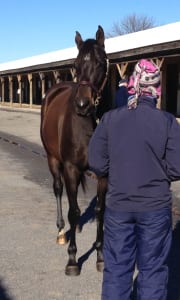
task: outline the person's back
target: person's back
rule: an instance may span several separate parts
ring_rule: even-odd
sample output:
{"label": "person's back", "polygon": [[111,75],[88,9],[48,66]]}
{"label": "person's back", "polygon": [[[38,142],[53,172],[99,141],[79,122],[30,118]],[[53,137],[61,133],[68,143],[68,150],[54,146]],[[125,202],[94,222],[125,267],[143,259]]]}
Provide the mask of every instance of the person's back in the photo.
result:
{"label": "person's back", "polygon": [[[108,150],[110,163],[109,168],[109,181],[108,190],[106,198],[106,205],[114,209],[120,210],[143,211],[151,209],[162,208],[170,204],[171,195],[169,189],[170,180],[167,174],[167,164],[164,151],[170,133],[173,120],[173,116],[156,108],[154,102],[147,97],[140,97],[137,109],[133,110],[129,110],[126,108],[113,110],[105,115],[103,121],[105,128],[107,125],[108,144],[111,145]],[[138,198],[138,202],[132,201]]]}

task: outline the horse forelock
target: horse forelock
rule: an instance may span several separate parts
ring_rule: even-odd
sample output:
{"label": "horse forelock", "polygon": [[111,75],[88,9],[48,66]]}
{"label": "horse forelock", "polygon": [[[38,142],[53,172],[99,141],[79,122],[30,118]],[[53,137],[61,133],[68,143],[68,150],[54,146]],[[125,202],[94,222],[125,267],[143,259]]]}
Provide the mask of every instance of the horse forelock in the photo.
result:
{"label": "horse forelock", "polygon": [[105,63],[106,55],[104,48],[100,46],[99,45],[95,39],[89,39],[85,41],[79,51],[79,53],[76,60],[76,63],[82,64],[86,61],[90,61],[92,63],[96,63],[97,61],[103,63]]}

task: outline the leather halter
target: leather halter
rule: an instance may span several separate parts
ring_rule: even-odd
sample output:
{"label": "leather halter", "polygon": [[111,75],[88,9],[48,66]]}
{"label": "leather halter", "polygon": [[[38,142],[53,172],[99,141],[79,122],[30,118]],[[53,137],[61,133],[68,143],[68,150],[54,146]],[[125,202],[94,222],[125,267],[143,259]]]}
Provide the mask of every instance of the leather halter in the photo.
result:
{"label": "leather halter", "polygon": [[109,61],[110,60],[106,59],[107,68],[105,76],[100,88],[98,89],[89,81],[83,80],[79,82],[77,82],[79,86],[81,85],[86,86],[86,85],[92,88],[92,90],[94,90],[96,94],[96,100],[95,98],[94,103],[95,107],[99,105],[99,101],[101,98],[101,94],[107,81],[108,76],[109,72]]}
{"label": "leather halter", "polygon": [[105,77],[100,88],[97,93],[97,96],[95,100],[95,106],[98,106],[99,104],[99,99],[101,98],[101,94],[107,81],[109,72],[109,60],[107,57],[106,62],[107,68],[106,72]]}

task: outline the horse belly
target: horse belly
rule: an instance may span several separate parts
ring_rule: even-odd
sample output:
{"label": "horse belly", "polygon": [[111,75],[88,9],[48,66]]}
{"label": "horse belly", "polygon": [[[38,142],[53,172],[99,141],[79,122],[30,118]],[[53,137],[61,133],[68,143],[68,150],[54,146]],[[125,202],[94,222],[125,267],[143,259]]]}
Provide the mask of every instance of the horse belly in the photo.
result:
{"label": "horse belly", "polygon": [[92,120],[91,118],[83,117],[79,116],[75,114],[67,114],[65,121],[64,119],[65,125],[62,132],[61,141],[61,145],[62,157],[63,161],[67,161],[71,163],[73,165],[78,167],[82,170],[86,170],[88,166],[88,157],[87,159],[88,147],[89,141],[93,133],[93,129],[94,129]]}

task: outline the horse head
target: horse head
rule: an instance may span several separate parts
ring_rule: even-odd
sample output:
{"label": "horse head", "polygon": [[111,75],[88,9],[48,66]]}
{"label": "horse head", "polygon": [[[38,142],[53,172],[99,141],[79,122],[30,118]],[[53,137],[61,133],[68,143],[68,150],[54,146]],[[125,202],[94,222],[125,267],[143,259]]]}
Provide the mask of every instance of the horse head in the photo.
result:
{"label": "horse head", "polygon": [[74,64],[75,68],[76,76],[76,80],[78,84],[78,87],[75,99],[76,112],[81,115],[86,116],[91,114],[98,102],[101,97],[101,93],[105,85],[107,79],[108,73],[108,63],[107,56],[105,51],[104,42],[105,39],[104,32],[101,26],[98,26],[98,29],[96,33],[96,39],[88,39],[84,42],[79,32],[76,32],[75,41],[79,52]]}

